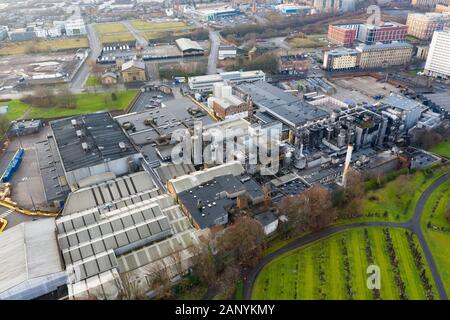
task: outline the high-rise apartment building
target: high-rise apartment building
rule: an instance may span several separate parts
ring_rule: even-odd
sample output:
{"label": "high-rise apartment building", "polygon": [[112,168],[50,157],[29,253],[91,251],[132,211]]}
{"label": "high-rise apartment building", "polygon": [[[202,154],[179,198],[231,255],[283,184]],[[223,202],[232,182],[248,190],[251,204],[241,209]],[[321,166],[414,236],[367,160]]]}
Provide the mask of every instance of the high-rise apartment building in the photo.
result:
{"label": "high-rise apartment building", "polygon": [[437,31],[434,33],[425,67],[425,72],[428,76],[445,79],[450,79],[450,29],[442,31]]}

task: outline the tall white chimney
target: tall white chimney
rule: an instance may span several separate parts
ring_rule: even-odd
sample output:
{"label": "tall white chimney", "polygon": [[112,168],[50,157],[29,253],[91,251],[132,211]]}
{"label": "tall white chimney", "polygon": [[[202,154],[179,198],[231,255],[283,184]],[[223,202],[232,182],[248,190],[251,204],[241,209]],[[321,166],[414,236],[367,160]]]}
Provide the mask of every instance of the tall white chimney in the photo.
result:
{"label": "tall white chimney", "polygon": [[349,144],[347,150],[346,158],[344,168],[342,182],[342,186],[345,187],[346,187],[346,180],[352,156],[353,149],[353,145]]}

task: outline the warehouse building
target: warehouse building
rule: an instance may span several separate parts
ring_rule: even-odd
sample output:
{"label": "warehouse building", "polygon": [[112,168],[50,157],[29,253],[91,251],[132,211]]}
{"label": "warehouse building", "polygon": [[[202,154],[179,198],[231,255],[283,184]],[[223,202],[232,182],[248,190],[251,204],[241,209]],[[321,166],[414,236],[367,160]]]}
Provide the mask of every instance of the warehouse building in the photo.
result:
{"label": "warehouse building", "polygon": [[272,118],[282,123],[292,131],[295,132],[298,127],[324,119],[329,117],[329,113],[309,104],[295,96],[285,92],[281,89],[265,82],[258,82],[254,83],[244,83],[234,89],[241,99],[247,100],[247,96],[251,97],[253,103],[254,109],[258,109],[259,113],[265,114],[270,118]]}
{"label": "warehouse building", "polygon": [[248,116],[249,104],[237,97],[232,94],[232,86],[227,86],[222,83],[214,84],[213,96],[208,98],[208,104],[209,108],[213,110],[215,116],[222,120],[236,118],[243,118]]}
{"label": "warehouse building", "polygon": [[35,299],[57,291],[66,286],[67,276],[59,252],[56,237],[55,218],[40,219],[42,220],[24,222],[5,231],[0,234],[0,300],[26,300]]}
{"label": "warehouse building", "polygon": [[239,84],[245,82],[265,81],[265,73],[259,69],[255,71],[240,71],[224,72],[219,74],[190,77],[188,79],[188,85],[191,90],[206,92],[212,92],[214,83],[225,82],[229,84]]}
{"label": "warehouse building", "polygon": [[188,38],[180,38],[175,40],[175,42],[177,46],[184,56],[185,55],[189,55],[201,53],[204,53],[205,50],[198,44],[199,43]]}
{"label": "warehouse building", "polygon": [[198,9],[194,11],[194,15],[199,19],[206,22],[209,21],[213,21],[217,20],[221,18],[235,16],[241,14],[240,10],[234,8],[230,6],[219,6],[221,7],[210,8],[206,8]]}
{"label": "warehouse building", "polygon": [[142,156],[136,149],[117,122],[106,112],[95,113],[67,118],[50,122],[52,134],[49,138],[54,139],[58,151],[68,184],[73,185],[85,178],[107,172],[111,172],[118,176],[126,174],[135,168],[137,162]]}
{"label": "warehouse building", "polygon": [[192,254],[190,247],[198,242],[198,238],[202,233],[195,231],[171,196],[160,192],[146,172],[139,172],[79,189],[70,195],[62,217],[57,220],[58,241],[67,270],[72,280],[68,285],[69,297],[74,299],[91,297],[116,299],[123,276],[146,292],[152,289],[153,276],[161,269],[167,270],[169,278],[174,277],[186,271],[191,265]]}

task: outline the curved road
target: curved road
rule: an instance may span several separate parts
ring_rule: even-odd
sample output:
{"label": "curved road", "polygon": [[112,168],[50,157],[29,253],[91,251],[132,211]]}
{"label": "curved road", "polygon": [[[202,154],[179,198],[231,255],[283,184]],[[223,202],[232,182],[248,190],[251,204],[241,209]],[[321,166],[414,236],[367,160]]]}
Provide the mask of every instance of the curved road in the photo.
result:
{"label": "curved road", "polygon": [[276,258],[290,251],[330,236],[340,232],[363,227],[394,227],[407,229],[414,232],[417,236],[423,250],[441,300],[448,300],[446,291],[436,265],[423,234],[420,223],[425,204],[433,191],[450,178],[450,173],[448,173],[437,179],[421,196],[416,206],[413,219],[405,223],[387,222],[365,222],[333,226],[307,235],[295,240],[278,250],[264,257],[258,264],[258,265],[249,272],[244,282],[244,299],[251,300],[251,295],[254,284],[258,275],[267,264]]}

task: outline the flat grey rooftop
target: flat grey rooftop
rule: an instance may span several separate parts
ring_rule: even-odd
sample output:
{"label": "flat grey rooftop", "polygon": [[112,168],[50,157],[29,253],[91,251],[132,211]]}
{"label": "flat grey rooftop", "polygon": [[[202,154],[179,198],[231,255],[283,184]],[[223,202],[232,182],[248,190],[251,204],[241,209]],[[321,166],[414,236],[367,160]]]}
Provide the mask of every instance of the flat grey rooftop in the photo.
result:
{"label": "flat grey rooftop", "polygon": [[[110,114],[106,112],[101,112],[62,119],[50,122],[64,168],[68,172],[81,168],[93,166],[132,155],[138,152],[127,137],[118,123],[114,121]],[[89,149],[87,152],[83,148],[83,143],[86,143]],[[77,131],[81,131],[82,137],[77,137]],[[119,146],[120,142],[124,145],[123,149]],[[76,126],[72,124],[72,120],[76,121]]]}
{"label": "flat grey rooftop", "polygon": [[244,83],[239,85],[239,89],[251,96],[254,103],[263,111],[267,112],[281,121],[292,126],[299,126],[311,121],[316,121],[328,117],[328,113],[302,100],[298,97],[287,93],[281,89],[265,82],[257,82],[253,83]]}
{"label": "flat grey rooftop", "polygon": [[448,92],[442,92],[430,94],[425,94],[424,97],[435,105],[439,107],[448,112],[450,112],[450,92],[446,91]]}

